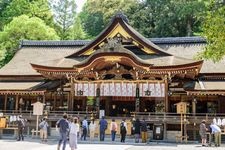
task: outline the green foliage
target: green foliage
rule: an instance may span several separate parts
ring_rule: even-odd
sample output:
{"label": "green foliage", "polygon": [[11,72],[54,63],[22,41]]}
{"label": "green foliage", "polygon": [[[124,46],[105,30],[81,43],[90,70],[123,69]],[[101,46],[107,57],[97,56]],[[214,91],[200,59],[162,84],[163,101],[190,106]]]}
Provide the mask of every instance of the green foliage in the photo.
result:
{"label": "green foliage", "polygon": [[84,33],[80,18],[78,17],[76,17],[75,22],[72,28],[71,27],[69,34],[70,32],[69,39],[78,40],[80,40],[85,39],[86,35],[85,37],[85,31]]}
{"label": "green foliage", "polygon": [[199,32],[199,28],[201,21],[201,13],[206,11],[205,2],[206,1],[200,0],[163,0],[165,1],[159,0],[145,0],[140,3],[137,9],[135,14],[134,12],[130,20],[132,20],[131,24],[141,33],[147,37],[161,37],[188,36],[192,36],[195,32]]}
{"label": "green foliage", "polygon": [[[1,21],[3,25],[1,27],[0,25],[0,29],[2,29],[4,25],[10,22],[15,17],[17,17],[24,14],[30,17],[36,17],[40,18],[45,21],[46,24],[51,25],[53,24],[53,19],[52,14],[50,10],[50,8],[48,4],[48,0],[12,0],[8,0],[9,1],[4,3],[3,11],[1,13]],[[4,0],[4,1],[8,1],[6,0]]]}
{"label": "green foliage", "polygon": [[94,37],[96,36],[104,29],[111,19],[118,11],[122,11],[126,14],[131,14],[129,13],[125,13],[131,11],[134,6],[139,4],[137,0],[87,0],[87,1],[80,15],[81,16],[81,20],[85,30],[90,37]]}
{"label": "green foliage", "polygon": [[3,21],[5,18],[3,14],[7,7],[11,2],[13,0],[0,0],[0,21],[1,19],[0,24],[0,29],[2,29],[4,25],[4,22]]}
{"label": "green foliage", "polygon": [[209,11],[204,21],[203,26],[203,31],[202,36],[204,36],[205,37],[207,41],[207,45],[205,49],[202,53],[199,53],[198,57],[201,59],[210,59],[216,62],[220,61],[225,55],[225,4],[220,7],[211,11]]}
{"label": "green foliage", "polygon": [[30,40],[50,40],[59,39],[54,29],[46,25],[43,20],[39,19],[41,18],[33,17],[29,18],[29,17],[25,15],[21,15],[23,16],[16,17],[8,24],[4,27],[4,29],[0,34],[0,51],[2,55],[1,56],[1,66],[8,62],[12,57],[15,53],[18,47],[20,39],[21,40],[25,40],[23,39]]}
{"label": "green foliage", "polygon": [[58,29],[61,29],[57,31],[59,34],[62,40],[67,39],[68,39],[69,35],[69,29],[71,28],[75,21],[76,14],[75,9],[76,11],[76,5],[75,0],[60,0],[56,1],[52,0],[52,9],[54,14],[54,18],[57,24],[60,28]]}

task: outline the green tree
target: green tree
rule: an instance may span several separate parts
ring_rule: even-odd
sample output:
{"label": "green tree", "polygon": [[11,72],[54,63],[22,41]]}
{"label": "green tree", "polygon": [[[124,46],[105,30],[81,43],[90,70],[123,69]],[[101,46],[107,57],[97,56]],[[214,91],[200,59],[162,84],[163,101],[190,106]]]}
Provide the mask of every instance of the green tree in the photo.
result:
{"label": "green tree", "polygon": [[5,19],[4,15],[3,14],[7,7],[11,2],[13,0],[0,0],[0,21],[1,19],[0,24],[0,30],[3,28],[4,24],[3,20]]}
{"label": "green tree", "polygon": [[69,34],[70,32],[69,39],[77,40],[81,40],[86,38],[86,36],[82,26],[81,21],[79,17],[80,16],[76,17],[75,22],[72,28],[71,27]]}
{"label": "green tree", "polygon": [[2,30],[3,26],[4,25],[10,22],[15,17],[17,17],[24,14],[31,17],[37,17],[45,21],[45,23],[49,25],[53,25],[53,18],[50,7],[49,8],[48,0],[9,0],[4,0],[5,2],[3,6],[7,5],[5,9],[1,12],[1,23],[3,24],[1,27]]}
{"label": "green tree", "polygon": [[207,45],[204,51],[198,54],[198,58],[203,59],[210,59],[214,61],[215,62],[217,62],[224,58],[225,54],[225,1],[221,1],[223,2],[218,4],[216,0],[214,3],[210,5],[211,10],[208,13],[202,25],[204,26],[202,27],[203,31],[202,36],[204,36],[205,37],[207,41]]}
{"label": "green tree", "polygon": [[106,26],[114,15],[119,11],[122,11],[124,14],[131,15],[130,13],[126,13],[131,11],[134,6],[138,5],[138,0],[87,0],[87,1],[80,15],[82,23],[86,32],[90,37],[94,37],[100,33]]}
{"label": "green tree", "polygon": [[54,40],[59,39],[54,29],[46,25],[44,21],[39,18],[35,17],[29,17],[25,15],[21,15],[23,16],[16,17],[8,24],[4,27],[4,29],[0,34],[0,45],[1,61],[1,66],[2,66],[6,63],[12,58],[16,51],[18,47],[19,43],[19,41],[24,39],[29,40]]}
{"label": "green tree", "polygon": [[76,5],[75,0],[61,0],[55,1],[53,0],[51,6],[54,14],[54,18],[57,24],[60,28],[58,28],[59,30],[57,31],[59,34],[62,40],[70,38],[69,37],[69,30],[72,26],[75,21],[76,13]]}
{"label": "green tree", "polygon": [[199,25],[200,27],[202,13],[206,12],[205,1],[201,0],[163,0],[165,1],[159,0],[145,0],[141,1],[137,9],[135,14],[134,12],[130,20],[132,20],[131,24],[135,28],[141,33],[147,37],[157,37],[178,36],[193,36],[196,32],[200,32]]}

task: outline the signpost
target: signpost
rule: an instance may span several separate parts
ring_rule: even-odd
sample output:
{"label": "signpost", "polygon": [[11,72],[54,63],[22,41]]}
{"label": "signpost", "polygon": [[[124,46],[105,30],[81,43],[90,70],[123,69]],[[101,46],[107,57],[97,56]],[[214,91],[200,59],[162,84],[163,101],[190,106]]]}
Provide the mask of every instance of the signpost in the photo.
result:
{"label": "signpost", "polygon": [[[183,136],[183,113],[185,115],[187,111],[187,103],[185,102],[180,102],[175,104],[177,107],[177,113],[181,115],[180,119],[181,117],[181,136]],[[186,137],[186,132],[185,135]]]}
{"label": "signpost", "polygon": [[42,103],[38,101],[38,102],[32,104],[33,106],[33,115],[37,115],[36,126],[36,136],[38,136],[38,124],[39,116],[42,115],[43,115],[43,109],[45,104]]}

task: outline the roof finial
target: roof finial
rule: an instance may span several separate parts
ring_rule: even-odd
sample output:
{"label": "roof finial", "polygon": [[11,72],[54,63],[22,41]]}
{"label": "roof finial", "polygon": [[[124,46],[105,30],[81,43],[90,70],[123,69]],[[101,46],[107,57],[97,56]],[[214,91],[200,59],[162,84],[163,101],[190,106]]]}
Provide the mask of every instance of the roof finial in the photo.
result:
{"label": "roof finial", "polygon": [[120,18],[128,24],[129,24],[129,21],[127,17],[122,11],[123,10],[119,10],[112,19],[112,21],[117,18]]}

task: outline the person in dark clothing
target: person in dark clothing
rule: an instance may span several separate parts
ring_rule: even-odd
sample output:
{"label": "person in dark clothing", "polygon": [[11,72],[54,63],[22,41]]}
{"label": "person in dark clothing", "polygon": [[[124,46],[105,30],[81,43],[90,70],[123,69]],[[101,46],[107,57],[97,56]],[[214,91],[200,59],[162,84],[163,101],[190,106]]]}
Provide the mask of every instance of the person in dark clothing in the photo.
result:
{"label": "person in dark clothing", "polygon": [[135,143],[139,143],[140,134],[141,130],[140,132],[141,123],[139,119],[136,119],[135,123],[134,124],[135,129],[134,130],[135,139]]}
{"label": "person in dark clothing", "polygon": [[87,133],[88,129],[88,123],[87,118],[86,116],[82,122],[82,131],[81,140],[84,139],[82,140],[86,140]]}
{"label": "person in dark clothing", "polygon": [[18,136],[17,141],[23,140],[22,141],[24,140],[24,135],[23,135],[25,127],[25,121],[20,114],[18,121],[17,120],[18,130]]}
{"label": "person in dark clothing", "polygon": [[120,124],[120,130],[121,138],[121,142],[125,143],[125,141],[127,130],[127,125],[125,121],[125,120],[124,118]]}
{"label": "person in dark clothing", "polygon": [[146,143],[147,141],[147,124],[144,118],[143,121],[141,123],[141,133],[142,143]]}
{"label": "person in dark clothing", "polygon": [[63,150],[65,150],[66,147],[67,137],[69,129],[69,123],[67,119],[67,114],[64,114],[62,119],[58,120],[56,124],[56,129],[58,130],[59,127],[59,132],[60,136],[58,144],[57,150],[60,150],[60,147],[63,141]]}
{"label": "person in dark clothing", "polygon": [[100,141],[104,141],[105,133],[105,131],[107,128],[108,123],[107,122],[104,118],[104,116],[101,117],[103,118],[99,121],[100,133]]}

